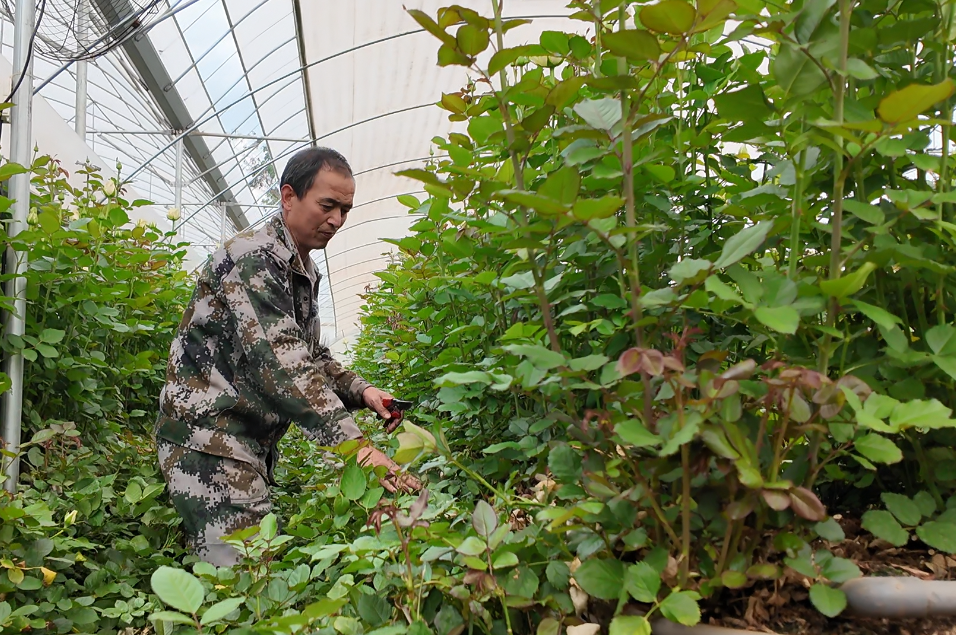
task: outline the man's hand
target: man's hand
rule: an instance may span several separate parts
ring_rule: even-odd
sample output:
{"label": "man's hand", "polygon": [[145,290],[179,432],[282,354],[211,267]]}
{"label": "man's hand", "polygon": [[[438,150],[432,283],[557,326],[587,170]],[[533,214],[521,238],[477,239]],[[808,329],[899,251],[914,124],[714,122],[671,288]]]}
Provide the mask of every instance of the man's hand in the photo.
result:
{"label": "man's hand", "polygon": [[390,411],[385,406],[383,402],[387,399],[394,399],[394,396],[389,393],[370,386],[363,393],[363,399],[367,407],[373,410],[387,421],[386,431],[391,434],[399,425],[401,418],[393,419]]}
{"label": "man's hand", "polygon": [[358,451],[357,461],[359,465],[381,466],[387,468],[388,472],[386,476],[380,479],[382,486],[392,494],[400,490],[410,493],[419,491],[422,487],[419,480],[408,474],[397,474],[401,468],[387,456],[378,449],[370,447],[363,447]]}

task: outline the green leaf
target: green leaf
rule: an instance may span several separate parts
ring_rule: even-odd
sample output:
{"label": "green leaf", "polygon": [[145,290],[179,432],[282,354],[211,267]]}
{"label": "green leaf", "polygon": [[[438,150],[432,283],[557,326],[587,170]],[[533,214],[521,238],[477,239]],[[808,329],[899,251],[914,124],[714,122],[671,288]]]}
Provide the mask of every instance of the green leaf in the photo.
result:
{"label": "green leaf", "polygon": [[420,10],[408,9],[407,11],[412,18],[428,32],[435,36],[445,44],[449,46],[454,46],[457,44],[456,39],[449,34],[443,29],[429,16]]}
{"label": "green leaf", "polygon": [[725,570],[720,577],[720,581],[723,586],[732,589],[738,589],[746,586],[748,579],[747,575],[743,572],[731,570]]}
{"label": "green leaf", "polygon": [[828,617],[835,617],[841,613],[847,606],[847,599],[845,594],[842,590],[828,586],[822,583],[816,583],[810,588],[809,592],[810,600],[820,613]]}
{"label": "green leaf", "polygon": [[862,573],[858,566],[850,560],[842,557],[834,557],[825,561],[821,568],[821,572],[829,581],[840,584],[849,580],[861,577]]}
{"label": "green leaf", "polygon": [[628,567],[624,580],[624,584],[627,591],[637,602],[654,603],[660,590],[661,582],[661,574],[644,561]]}
{"label": "green leaf", "polygon": [[933,327],[926,331],[925,336],[926,342],[934,354],[940,355],[951,356],[956,355],[956,327],[949,324],[942,324]]}
{"label": "green leaf", "polygon": [[876,269],[876,264],[869,262],[865,262],[858,270],[850,274],[842,276],[833,280],[821,281],[819,285],[821,290],[826,294],[838,298],[843,298],[857,292],[862,288],[871,272]]}
{"label": "green leaf", "polygon": [[492,383],[492,378],[489,373],[482,371],[468,371],[466,372],[450,372],[443,375],[435,380],[435,384],[442,387],[462,385],[477,383],[487,385]]}
{"label": "green leaf", "polygon": [[[622,115],[621,104],[619,100],[611,98],[602,98],[583,101],[575,105],[573,109],[587,124],[593,128],[609,131],[620,121]],[[670,0],[679,3],[682,0]]]}
{"label": "green leaf", "polygon": [[472,139],[479,145],[484,145],[488,140],[490,136],[503,130],[503,124],[501,119],[487,115],[471,118],[468,125],[468,132]]}
{"label": "green leaf", "polygon": [[48,358],[55,358],[59,356],[59,353],[57,349],[47,344],[39,343],[34,347],[43,357]]}
{"label": "green leaf", "polygon": [[506,551],[495,557],[492,563],[492,567],[495,569],[501,569],[513,567],[519,565],[519,560],[516,554],[510,551]]}
{"label": "green leaf", "polygon": [[783,91],[787,99],[797,99],[808,95],[814,92],[822,85],[827,82],[826,76],[810,57],[798,47],[786,42],[781,42],[779,51],[772,61],[770,71],[777,84]]}
{"label": "green leaf", "polygon": [[901,323],[901,319],[881,308],[856,300],[850,300],[850,304],[857,308],[862,313],[876,324],[890,330],[896,324]]}
{"label": "green leaf", "polygon": [[905,545],[909,538],[909,534],[902,527],[892,514],[883,510],[867,510],[862,517],[862,528],[868,531],[876,537],[898,547]]}
{"label": "green leaf", "polygon": [[56,344],[63,340],[65,335],[65,331],[57,329],[47,328],[40,333],[39,337],[40,341],[50,344]]}
{"label": "green leaf", "polygon": [[392,615],[392,607],[389,601],[377,592],[371,593],[360,593],[356,605],[356,609],[360,617],[373,627],[379,626],[389,621]]}
{"label": "green leaf", "polygon": [[762,323],[768,327],[778,332],[789,334],[794,334],[799,326],[800,320],[799,312],[791,306],[767,307],[761,306],[754,309],[754,316]]}
{"label": "green leaf", "polygon": [[356,465],[349,465],[343,472],[340,487],[342,493],[347,500],[354,501],[360,499],[365,493],[367,486],[367,482],[366,475],[362,468]]}
{"label": "green leaf", "polygon": [[602,43],[613,55],[627,58],[634,61],[656,61],[660,57],[661,51],[660,45],[655,37],[646,31],[629,29],[607,33],[602,36]]}
{"label": "green leaf", "polygon": [[855,450],[871,461],[877,463],[892,464],[901,461],[903,457],[901,450],[890,440],[876,433],[868,433],[854,441],[854,446]]}
{"label": "green leaf", "polygon": [[870,224],[879,225],[885,222],[885,215],[882,209],[877,206],[873,205],[853,199],[846,199],[843,203],[844,209],[850,211],[853,215]]}
{"label": "green leaf", "polygon": [[149,619],[154,622],[159,621],[169,622],[189,625],[194,626],[194,622],[192,618],[179,612],[169,611],[159,611],[150,614]]}
{"label": "green leaf", "polygon": [[545,101],[547,105],[551,105],[558,109],[562,108],[573,98],[578,96],[581,88],[584,84],[586,78],[582,76],[575,76],[558,83],[548,94]]}
{"label": "green leaf", "polygon": [[565,443],[560,443],[551,449],[548,458],[548,463],[549,469],[557,481],[565,483],[575,483],[580,479],[581,473],[581,455]]}
{"label": "green leaf", "polygon": [[913,84],[894,92],[882,99],[877,109],[878,117],[889,124],[896,124],[910,121],[914,119],[920,114],[934,105],[950,97],[956,87],[952,79],[948,78],[939,83],[931,85]]}
{"label": "green leaf", "polygon": [[185,613],[195,614],[202,604],[204,597],[204,592],[202,584],[196,577],[185,571],[166,566],[161,566],[151,575],[151,587],[158,597],[166,604]]}
{"label": "green leaf", "polygon": [[936,521],[930,521],[917,528],[916,532],[919,538],[928,545],[936,549],[951,554],[956,554],[956,525],[948,522]]}
{"label": "green leaf", "polygon": [[[453,605],[445,603],[435,616],[434,623],[439,635],[452,635],[455,633],[460,633],[464,621],[458,610]],[[402,630],[401,633],[407,632],[401,626]]]}
{"label": "green leaf", "polygon": [[568,366],[572,371],[591,371],[599,369],[608,363],[609,359],[604,355],[589,355],[587,356],[573,359],[569,361]]}
{"label": "green leaf", "polygon": [[540,34],[539,40],[540,44],[549,52],[562,56],[570,54],[569,37],[567,33],[556,31],[545,31]]}
{"label": "green leaf", "polygon": [[722,269],[736,263],[756,250],[764,241],[772,226],[772,221],[759,221],[759,222],[736,233],[726,241],[719,258],[714,264],[714,269]]}
{"label": "green leaf", "polygon": [[487,543],[474,536],[468,536],[456,549],[456,551],[461,554],[467,556],[477,556],[484,553],[487,549]]}
{"label": "green leaf", "polygon": [[485,50],[489,44],[489,34],[488,29],[479,27],[471,24],[467,24],[460,27],[456,35],[456,39],[459,50],[466,55],[473,57]]}
{"label": "green leaf", "polygon": [[657,435],[649,431],[640,420],[635,418],[627,420],[617,424],[614,429],[617,434],[629,445],[638,448],[649,447],[661,444],[663,440]]}
{"label": "green leaf", "polygon": [[595,219],[602,219],[611,217],[620,209],[624,203],[624,199],[614,195],[607,195],[600,198],[579,199],[574,205],[572,211],[573,216],[579,220],[586,222]]}
{"label": "green leaf", "polygon": [[137,503],[142,497],[142,488],[137,482],[131,481],[128,485],[124,495],[125,500],[131,504]]}
{"label": "green leaf", "polygon": [[696,17],[696,11],[691,5],[681,0],[664,0],[655,4],[643,6],[639,14],[641,23],[650,30],[673,34],[684,34],[691,30]]}
{"label": "green leaf", "polygon": [[564,355],[561,354],[539,345],[526,345],[517,344],[502,346],[503,349],[516,355],[525,357],[536,367],[545,370],[549,370],[556,367],[564,365],[566,361]]}
{"label": "green leaf", "polygon": [[580,185],[580,172],[570,167],[562,167],[549,175],[545,181],[538,190],[538,194],[545,196],[554,200],[563,205],[568,206],[573,205],[578,196],[578,192]]}
{"label": "green leaf", "polygon": [[761,88],[756,84],[749,84],[743,89],[714,95],[713,99],[719,115],[724,120],[749,122],[756,120],[763,120],[770,117],[773,113]]}
{"label": "green leaf", "polygon": [[895,493],[885,492],[881,494],[881,498],[888,511],[890,511],[903,525],[912,527],[918,525],[922,519],[923,515],[918,505],[912,500],[904,495]]}
{"label": "green leaf", "polygon": [[200,621],[202,625],[207,625],[221,620],[231,613],[244,603],[245,598],[236,597],[223,600],[213,605],[206,610]]}
{"label": "green leaf", "polygon": [[624,565],[616,559],[601,560],[597,559],[590,559],[581,564],[574,574],[574,578],[585,592],[595,597],[606,600],[616,600],[621,595],[621,582],[624,577]]}
{"label": "green leaf", "polygon": [[399,195],[396,200],[401,204],[411,209],[417,209],[422,205],[415,196],[407,194]]}
{"label": "green leaf", "polygon": [[649,621],[643,616],[629,616],[621,615],[614,618],[611,622],[609,628],[609,635],[651,635],[651,626]]}
{"label": "green leaf", "polygon": [[712,265],[710,261],[702,259],[684,259],[671,267],[668,274],[673,281],[679,284],[686,280],[696,278],[699,274],[709,271]]}
{"label": "green leaf", "polygon": [[568,588],[570,577],[570,570],[566,562],[554,560],[547,565],[545,572],[547,578],[551,585],[557,589],[562,590]]}
{"label": "green leaf", "polygon": [[530,208],[547,215],[555,215],[567,213],[567,207],[551,198],[539,194],[527,192],[522,190],[502,190],[496,193],[496,196],[517,205]]}
{"label": "green leaf", "polygon": [[686,626],[694,626],[700,622],[701,613],[697,601],[699,598],[698,594],[690,591],[675,591],[662,601],[659,608],[664,617],[673,622],[677,622]]}
{"label": "green leaf", "polygon": [[0,181],[4,181],[15,175],[29,173],[29,169],[19,164],[12,162],[8,162],[0,166]]}
{"label": "green leaf", "polygon": [[914,502],[919,509],[923,517],[929,518],[937,512],[937,506],[936,502],[930,493],[924,490],[920,490],[913,498]]}
{"label": "green leaf", "polygon": [[485,500],[480,500],[477,504],[474,512],[472,516],[472,523],[477,533],[486,538],[492,534],[498,526],[498,520],[497,515],[492,507]]}
{"label": "green leaf", "polygon": [[862,60],[855,58],[850,58],[846,60],[846,71],[849,76],[859,80],[866,81],[873,79],[879,76],[876,71]]}
{"label": "green leaf", "polygon": [[399,447],[392,458],[397,464],[406,464],[415,460],[424,449],[424,440],[416,434],[405,432],[401,432],[396,437],[399,443]]}
{"label": "green leaf", "polygon": [[837,521],[829,517],[826,521],[819,522],[814,525],[814,531],[822,538],[831,542],[842,542],[845,538],[845,533]]}
{"label": "green leaf", "polygon": [[930,400],[913,400],[897,405],[890,416],[890,424],[900,431],[915,427],[932,429],[956,426],[956,422],[949,418],[952,411],[936,399]]}

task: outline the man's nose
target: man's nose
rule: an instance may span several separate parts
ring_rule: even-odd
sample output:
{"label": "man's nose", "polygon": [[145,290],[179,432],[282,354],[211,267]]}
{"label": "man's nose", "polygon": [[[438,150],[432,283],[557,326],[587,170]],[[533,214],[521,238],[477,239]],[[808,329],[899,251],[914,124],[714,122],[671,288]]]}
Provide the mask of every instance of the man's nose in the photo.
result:
{"label": "man's nose", "polygon": [[340,228],[343,223],[342,214],[340,210],[336,209],[329,217],[327,222],[336,230]]}

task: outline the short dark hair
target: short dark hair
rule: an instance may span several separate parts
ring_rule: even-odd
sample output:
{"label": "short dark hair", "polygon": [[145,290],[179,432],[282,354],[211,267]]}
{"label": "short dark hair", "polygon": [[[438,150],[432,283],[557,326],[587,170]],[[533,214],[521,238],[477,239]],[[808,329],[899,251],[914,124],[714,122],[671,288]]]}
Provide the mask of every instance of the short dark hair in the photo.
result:
{"label": "short dark hair", "polygon": [[316,147],[303,150],[293,155],[287,164],[283,172],[280,183],[280,189],[286,185],[290,185],[299,199],[303,198],[313,185],[316,175],[323,169],[330,169],[352,177],[352,169],[348,162],[342,154],[330,148],[322,147]]}

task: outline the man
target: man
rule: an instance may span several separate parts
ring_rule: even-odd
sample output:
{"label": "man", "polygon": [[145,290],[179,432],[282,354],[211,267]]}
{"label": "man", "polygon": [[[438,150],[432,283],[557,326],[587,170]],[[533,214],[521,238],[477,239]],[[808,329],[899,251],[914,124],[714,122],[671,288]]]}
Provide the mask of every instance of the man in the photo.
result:
{"label": "man", "polygon": [[[209,563],[226,567],[240,561],[238,551],[220,540],[223,536],[258,523],[270,511],[269,484],[274,484],[273,471],[278,457],[277,444],[292,422],[298,425],[309,438],[324,447],[363,437],[349,412],[367,406],[388,420],[390,415],[384,404],[393,396],[374,387],[333,360],[328,349],[320,344],[317,297],[320,278],[310,257],[312,250],[323,249],[345,222],[353,201],[355,184],[349,164],[341,154],[326,148],[312,148],[297,153],[289,162],[281,178],[281,210],[263,228],[238,235],[221,247],[202,271],[171,348],[156,430],[158,457],[172,501],[181,515],[190,549]],[[394,476],[398,466],[379,450],[366,445],[359,450],[358,461],[390,470],[382,485],[391,491],[421,487],[411,476]],[[387,429],[390,433],[399,423],[393,420]]]}

